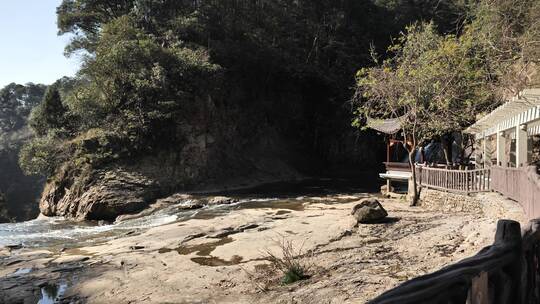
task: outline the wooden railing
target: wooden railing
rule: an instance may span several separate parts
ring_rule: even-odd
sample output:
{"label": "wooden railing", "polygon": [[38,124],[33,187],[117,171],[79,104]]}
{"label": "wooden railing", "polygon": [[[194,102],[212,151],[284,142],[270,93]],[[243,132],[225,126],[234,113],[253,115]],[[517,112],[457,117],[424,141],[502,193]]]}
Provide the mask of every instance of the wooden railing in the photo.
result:
{"label": "wooden railing", "polygon": [[536,167],[513,168],[493,166],[491,167],[492,173],[492,189],[518,202],[523,208],[526,214],[527,218],[531,219],[536,218],[540,218],[540,178],[536,171]]}
{"label": "wooden railing", "polygon": [[498,222],[494,244],[481,250],[477,255],[463,260],[433,273],[410,280],[370,301],[371,304],[395,303],[406,304],[418,303],[473,304],[501,303],[540,303],[540,273],[539,269],[540,253],[540,220],[533,220],[527,228],[521,234],[519,222],[503,220]]}
{"label": "wooden railing", "polygon": [[417,176],[417,180],[420,185],[427,188],[452,192],[464,193],[465,194],[491,191],[490,180],[490,169],[460,170],[441,169],[437,168],[424,167],[416,167]]}

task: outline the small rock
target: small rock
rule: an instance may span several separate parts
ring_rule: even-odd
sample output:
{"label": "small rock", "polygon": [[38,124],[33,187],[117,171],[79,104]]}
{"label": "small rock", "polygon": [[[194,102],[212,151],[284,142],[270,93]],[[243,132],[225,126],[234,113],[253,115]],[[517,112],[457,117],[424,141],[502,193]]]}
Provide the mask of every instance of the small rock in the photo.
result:
{"label": "small rock", "polygon": [[19,263],[23,261],[24,260],[12,260],[14,261],[10,261],[5,264],[5,266],[11,266]]}
{"label": "small rock", "polygon": [[23,248],[22,244],[9,244],[4,246],[6,247],[4,248],[8,248],[10,250],[15,250]]}
{"label": "small rock", "polygon": [[238,200],[233,198],[221,196],[215,196],[217,197],[213,197],[208,200],[208,204],[209,206],[218,205],[225,205],[232,204],[238,202]]}
{"label": "small rock", "polygon": [[182,242],[183,243],[187,242],[194,239],[199,238],[206,236],[206,234],[204,233],[197,233],[199,234],[194,234],[186,236]]}
{"label": "small rock", "polygon": [[191,195],[187,194],[180,193],[176,193],[168,197],[160,199],[157,202],[169,204],[176,204],[191,200],[193,200]]}
{"label": "small rock", "polygon": [[197,200],[190,199],[178,205],[177,208],[180,210],[190,210],[199,209],[204,207],[204,205],[201,201]]}
{"label": "small rock", "polygon": [[248,224],[242,225],[235,229],[238,231],[242,232],[246,230],[254,229],[259,227],[259,225],[257,224],[255,224],[251,223],[253,224]]}
{"label": "small rock", "polygon": [[226,228],[222,230],[210,235],[207,236],[210,238],[223,238],[229,236],[233,234],[239,233],[240,231],[231,228],[229,229]]}
{"label": "small rock", "polygon": [[63,265],[63,266],[50,270],[53,273],[67,273],[72,272],[79,269],[83,268],[85,266],[79,265]]}
{"label": "small rock", "polygon": [[332,242],[338,241],[344,238],[345,237],[350,236],[352,235],[352,231],[347,229],[338,236],[331,239],[329,240]]}
{"label": "small rock", "polygon": [[87,256],[77,255],[70,255],[68,256],[63,256],[53,260],[53,263],[58,264],[71,263],[75,263],[87,261],[91,258]]}
{"label": "small rock", "polygon": [[44,287],[50,284],[46,281],[41,281],[43,282],[38,282],[37,285],[37,287]]}
{"label": "small rock", "polygon": [[474,244],[477,240],[480,235],[480,233],[478,232],[474,232],[472,233],[466,237],[465,242],[470,244]]}
{"label": "small rock", "polygon": [[378,200],[374,198],[369,198],[371,199],[366,199],[360,202],[359,204],[355,205],[351,213],[354,216],[358,223],[364,223],[362,224],[371,223],[375,223],[379,222],[389,215],[383,207]]}
{"label": "small rock", "polygon": [[134,245],[136,246],[131,246],[129,247],[131,251],[132,250],[140,250],[145,248],[145,246]]}

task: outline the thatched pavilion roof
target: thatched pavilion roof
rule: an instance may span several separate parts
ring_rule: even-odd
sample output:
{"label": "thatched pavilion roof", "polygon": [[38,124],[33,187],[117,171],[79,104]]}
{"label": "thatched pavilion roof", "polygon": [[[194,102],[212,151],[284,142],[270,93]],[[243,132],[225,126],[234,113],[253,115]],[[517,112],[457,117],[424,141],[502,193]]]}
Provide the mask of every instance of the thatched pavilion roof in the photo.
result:
{"label": "thatched pavilion roof", "polygon": [[383,133],[388,134],[394,134],[401,130],[401,122],[404,118],[405,117],[401,117],[390,119],[376,119],[368,117],[367,118],[367,126],[370,128]]}

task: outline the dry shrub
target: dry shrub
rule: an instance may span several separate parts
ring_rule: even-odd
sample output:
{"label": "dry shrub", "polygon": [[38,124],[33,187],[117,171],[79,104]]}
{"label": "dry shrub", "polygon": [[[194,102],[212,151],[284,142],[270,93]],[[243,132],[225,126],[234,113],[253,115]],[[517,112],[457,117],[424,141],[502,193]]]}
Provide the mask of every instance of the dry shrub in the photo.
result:
{"label": "dry shrub", "polygon": [[280,282],[285,285],[293,283],[310,277],[309,274],[313,267],[311,260],[313,252],[305,252],[304,249],[305,240],[298,248],[293,241],[287,239],[282,235],[279,240],[273,240],[280,249],[281,256],[275,254],[267,249],[265,252],[266,257],[273,265],[277,269],[284,274]]}

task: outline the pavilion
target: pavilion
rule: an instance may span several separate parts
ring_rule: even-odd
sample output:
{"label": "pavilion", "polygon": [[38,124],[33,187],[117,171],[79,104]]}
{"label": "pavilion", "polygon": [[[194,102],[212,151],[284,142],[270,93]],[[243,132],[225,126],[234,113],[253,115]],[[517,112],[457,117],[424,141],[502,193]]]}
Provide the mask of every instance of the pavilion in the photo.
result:
{"label": "pavilion", "polygon": [[477,166],[485,168],[495,165],[502,167],[524,167],[533,162],[533,142],[532,138],[540,134],[540,89],[527,89],[518,94],[517,96],[506,102],[465,130],[466,133],[474,135],[480,144],[477,155]]}
{"label": "pavilion", "polygon": [[392,188],[391,181],[402,182],[408,182],[412,175],[409,163],[404,161],[404,158],[407,153],[405,148],[406,142],[403,140],[399,139],[399,132],[401,129],[401,120],[406,118],[405,117],[401,117],[390,119],[376,119],[367,117],[367,124],[368,127],[386,135],[387,151],[385,166],[386,168],[386,173],[380,173],[379,176],[387,181],[386,190],[388,192],[392,192]]}

